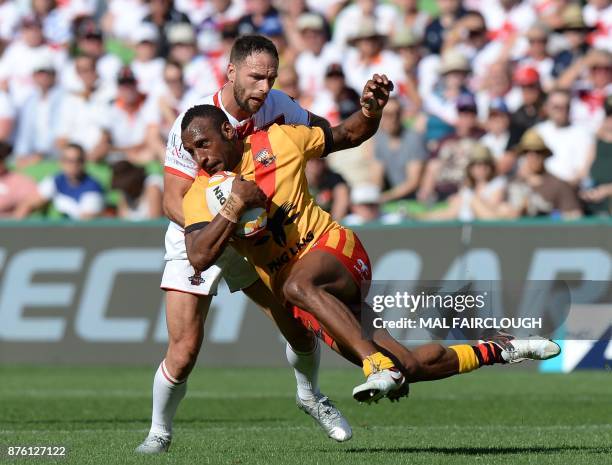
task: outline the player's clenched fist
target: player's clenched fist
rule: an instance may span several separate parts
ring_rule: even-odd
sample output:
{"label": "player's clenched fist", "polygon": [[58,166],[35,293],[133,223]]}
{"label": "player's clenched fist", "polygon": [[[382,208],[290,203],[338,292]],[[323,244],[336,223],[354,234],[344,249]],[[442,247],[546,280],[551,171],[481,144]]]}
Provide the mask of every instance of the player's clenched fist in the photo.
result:
{"label": "player's clenched fist", "polygon": [[393,83],[388,79],[386,75],[382,75],[374,74],[372,79],[368,80],[364,87],[360,102],[364,114],[369,117],[373,117],[380,116],[384,107],[388,101],[390,94],[394,87]]}
{"label": "player's clenched fist", "polygon": [[259,188],[255,182],[246,180],[241,177],[236,177],[232,185],[231,193],[241,199],[247,209],[255,208],[258,207],[265,208],[267,199],[265,193]]}

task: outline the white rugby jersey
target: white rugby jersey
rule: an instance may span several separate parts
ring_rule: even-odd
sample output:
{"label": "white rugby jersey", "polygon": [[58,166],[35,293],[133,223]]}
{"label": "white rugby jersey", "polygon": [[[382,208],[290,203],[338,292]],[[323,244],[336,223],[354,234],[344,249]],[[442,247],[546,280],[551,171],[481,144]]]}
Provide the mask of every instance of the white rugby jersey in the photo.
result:
{"label": "white rugby jersey", "polygon": [[[258,130],[264,129],[272,124],[309,124],[309,113],[286,94],[278,90],[272,89],[265,100],[262,106],[256,113],[246,120],[239,121],[230,114],[223,106],[221,99],[221,89],[214,94],[205,97],[196,102],[193,106],[208,104],[217,106],[225,112],[231,124],[237,129],[239,137],[243,138]],[[197,175],[199,168],[188,152],[183,149],[181,138],[181,123],[185,113],[183,111],[176,119],[169,134],[168,139],[165,158],[165,171],[184,178],[194,180]]]}

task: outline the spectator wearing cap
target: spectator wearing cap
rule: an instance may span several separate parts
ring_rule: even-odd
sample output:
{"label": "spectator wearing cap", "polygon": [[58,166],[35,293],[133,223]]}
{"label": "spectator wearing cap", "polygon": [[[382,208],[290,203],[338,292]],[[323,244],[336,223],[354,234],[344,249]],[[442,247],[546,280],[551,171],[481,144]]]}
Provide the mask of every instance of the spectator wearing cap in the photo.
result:
{"label": "spectator wearing cap", "polygon": [[584,125],[594,134],[599,128],[604,118],[604,102],[607,96],[612,94],[612,53],[605,50],[591,49],[584,58],[577,60],[567,69],[558,82],[560,87],[573,91],[574,97],[572,101],[570,118],[573,123]]}
{"label": "spectator wearing cap", "polygon": [[464,95],[471,95],[466,84],[470,70],[469,62],[465,56],[457,51],[451,50],[444,53],[439,66],[439,79],[431,91],[423,95],[423,108],[427,116],[426,140],[429,150],[435,150],[438,141],[453,132],[453,126],[456,122],[458,117],[457,108],[459,98]]}
{"label": "spectator wearing cap", "polygon": [[398,214],[384,214],[381,210],[381,192],[380,187],[374,184],[361,184],[351,189],[350,200],[351,202],[350,213],[343,219],[342,224],[351,227],[358,226],[377,221],[383,224],[393,224],[401,222],[401,216]]}
{"label": "spectator wearing cap", "polygon": [[309,190],[315,201],[323,210],[331,214],[332,218],[336,221],[340,221],[347,215],[350,204],[350,193],[348,185],[340,175],[334,172],[329,168],[325,159],[321,158],[315,158],[308,161],[305,170]]}
{"label": "spectator wearing cap", "polygon": [[[488,116],[484,124],[485,134],[480,140],[480,143],[487,147],[496,161],[501,161],[508,154],[510,134],[510,118],[509,111],[503,99],[494,99],[491,103],[488,110]],[[507,166],[507,163],[502,163],[504,166],[503,173],[507,173],[513,166],[514,158],[505,161],[510,161],[510,166]]]}
{"label": "spectator wearing cap", "polygon": [[548,40],[550,33],[549,29],[542,23],[536,23],[528,29],[525,36],[526,42],[526,49],[516,61],[519,66],[530,66],[536,69],[539,75],[542,87],[546,90],[550,90],[554,85],[553,71],[554,61],[549,55],[547,50],[548,44]]}
{"label": "spectator wearing cap", "polygon": [[299,76],[299,82],[301,90],[306,94],[314,97],[324,89],[324,85],[325,73],[328,66],[333,63],[339,63],[342,59],[340,52],[331,42],[326,42],[325,25],[323,18],[319,15],[312,13],[304,13],[297,18],[297,28],[301,34],[301,38],[304,48],[297,56],[295,64],[296,70]]}
{"label": "spectator wearing cap", "polygon": [[161,160],[165,151],[165,147],[160,135],[158,112],[155,98],[146,96],[139,91],[137,79],[135,75],[129,67],[123,67],[118,76],[118,89],[117,98],[114,102],[109,112],[109,124],[108,128],[113,152],[117,158],[126,158],[132,163],[141,164],[156,160]]}
{"label": "spectator wearing cap", "polygon": [[293,65],[298,51],[289,46],[280,16],[280,15],[269,17],[259,28],[259,34],[266,37],[272,41],[276,48],[279,56],[279,65]]}
{"label": "spectator wearing cap", "polygon": [[12,141],[13,130],[17,112],[11,100],[9,93],[0,86],[0,141],[4,142],[8,142]]}
{"label": "spectator wearing cap", "polygon": [[418,194],[418,199],[422,201],[429,201],[433,199],[444,200],[458,191],[462,184],[466,167],[469,162],[470,155],[474,147],[482,136],[483,132],[478,126],[477,108],[474,98],[468,94],[464,94],[457,100],[457,117],[453,134],[447,136],[441,140],[438,149],[432,155],[426,167],[422,182]]}
{"label": "spectator wearing cap", "polygon": [[417,133],[403,126],[403,108],[399,99],[391,97],[384,110],[380,128],[374,137],[374,152],[376,163],[378,185],[382,188],[388,186],[387,190],[381,194],[381,203],[415,197],[422,175],[427,153],[422,135]]}
{"label": "spectator wearing cap", "polygon": [[498,60],[504,51],[504,48],[500,42],[489,40],[487,27],[483,15],[477,11],[467,11],[463,16],[454,23],[452,27],[445,36],[442,49],[443,53],[449,51],[453,50],[461,54],[467,58],[471,66],[473,76],[470,82],[471,87],[475,89],[481,88],[483,82],[486,78],[489,66]]}
{"label": "spectator wearing cap", "polygon": [[[405,79],[405,87],[404,91],[406,103],[408,107],[406,111],[407,116],[414,117],[420,113],[422,105],[421,95],[419,92],[421,79],[425,73],[421,65],[422,53],[422,42],[413,31],[407,28],[403,28],[395,32],[391,39],[390,48],[396,53],[401,60]],[[430,75],[436,75],[434,70]]]}
{"label": "spectator wearing cap", "polygon": [[81,146],[85,152],[87,160],[97,162],[103,160],[107,155],[110,147],[108,130],[110,103],[112,96],[106,88],[100,86],[94,58],[86,55],[80,55],[75,58],[75,69],[81,81],[81,91],[69,93],[64,99],[58,117],[58,131],[56,143],[59,150],[64,148],[70,143],[75,143]]}
{"label": "spectator wearing cap", "polygon": [[431,19],[430,15],[424,10],[419,8],[419,4],[418,0],[393,0],[393,2],[399,10],[400,14],[399,29],[403,29],[410,30],[416,37],[421,38],[425,36],[425,30]]}
{"label": "spectator wearing cap", "polygon": [[190,24],[188,16],[174,8],[174,0],[144,0],[149,7],[149,14],[143,18],[143,24],[147,24],[155,27],[157,32],[156,49],[156,55],[159,57],[167,57],[169,50],[169,45],[167,39],[167,35],[170,28],[174,25],[180,23]]}
{"label": "spectator wearing cap", "polygon": [[76,220],[86,220],[94,218],[100,215],[104,208],[104,199],[102,187],[86,173],[84,168],[85,160],[85,153],[79,145],[69,144],[62,151],[60,158],[61,173],[45,178],[24,202],[20,204],[15,213],[16,218],[24,218],[34,211],[42,208],[51,203],[57,211],[65,217]]}
{"label": "spectator wearing cap", "polygon": [[28,198],[36,189],[36,183],[28,177],[18,173],[9,170],[7,164],[7,160],[11,153],[11,148],[8,143],[0,141],[0,218],[10,218],[14,215],[18,206]]}
{"label": "spectator wearing cap", "polygon": [[556,32],[562,33],[567,44],[567,49],[563,50],[554,56],[553,77],[560,78],[567,69],[577,60],[585,56],[590,48],[588,41],[588,34],[593,31],[593,27],[587,25],[584,21],[581,9],[579,5],[572,3],[567,6],[563,11],[562,16],[562,25],[556,29]]}
{"label": "spectator wearing cap", "polygon": [[605,117],[603,122],[596,135],[596,141],[588,156],[587,163],[587,173],[583,182],[581,197],[586,203],[586,209],[589,214],[608,215],[612,214],[612,96],[608,96],[604,105],[605,111]]}
{"label": "spectator wearing cap", "polygon": [[347,84],[360,94],[365,83],[375,74],[385,74],[395,85],[395,93],[402,95],[405,91],[405,77],[400,58],[394,52],[384,49],[386,38],[372,17],[363,20],[347,43],[352,47],[347,53],[343,63]]}
{"label": "spectator wearing cap", "polygon": [[238,21],[238,25],[237,26],[239,35],[262,33],[261,28],[266,26],[267,21],[276,25],[280,20],[279,12],[273,5],[271,0],[253,0],[247,3],[247,12]]}
{"label": "spectator wearing cap", "polygon": [[20,36],[7,47],[0,59],[0,83],[6,80],[13,104],[19,109],[35,87],[33,79],[33,68],[38,54],[49,54],[53,57],[56,68],[60,69],[65,59],[65,53],[61,50],[53,49],[45,43],[40,20],[32,16],[27,16],[21,19]]}
{"label": "spectator wearing cap", "polygon": [[522,105],[515,111],[511,113],[511,119],[509,147],[514,147],[519,141],[525,131],[544,119],[544,104],[546,97],[540,84],[540,79],[538,71],[534,68],[530,66],[518,66],[513,75],[513,85],[521,89],[521,95]]}
{"label": "spectator wearing cap", "polygon": [[340,11],[335,20],[332,40],[338,49],[344,50],[351,38],[354,38],[365,21],[369,21],[374,24],[379,34],[386,36],[392,33],[392,31],[399,29],[399,21],[397,9],[393,5],[382,2],[378,0],[358,0],[346,6]]}
{"label": "spectator wearing cap", "polygon": [[[209,3],[209,8],[205,12],[203,18],[197,19],[190,15],[192,24],[198,25],[197,28],[198,32],[197,36],[198,48],[206,54],[217,54],[222,53],[223,45],[223,30],[230,26],[234,25],[245,14],[245,7],[244,2],[240,1],[224,0],[218,0]],[[197,12],[204,10],[203,8],[193,8],[184,11],[189,15],[197,14]],[[201,0],[193,0],[197,3]]]}
{"label": "spectator wearing cap", "polygon": [[606,49],[612,53],[612,0],[588,0],[583,9],[583,14],[586,25],[596,28],[590,38],[592,46],[596,48]]}
{"label": "spectator wearing cap", "polygon": [[167,38],[169,45],[169,54],[167,59],[175,62],[179,64],[183,67],[187,66],[196,58],[198,51],[195,31],[191,25],[184,23],[179,23],[171,26],[168,30]]}
{"label": "spectator wearing cap", "polygon": [[521,159],[516,179],[509,184],[507,201],[499,207],[499,218],[515,218],[523,216],[559,216],[563,218],[570,219],[582,216],[580,204],[575,191],[572,187],[549,172],[546,167],[546,162],[554,154],[535,129],[531,129],[524,133],[517,149]]}
{"label": "spectator wearing cap", "polygon": [[[88,55],[94,58],[96,62],[96,68],[99,78],[104,86],[114,87],[117,74],[122,65],[120,58],[114,54],[107,53],[105,49],[104,36],[102,31],[91,16],[79,20],[76,24],[74,36],[74,48],[77,55],[81,54]],[[74,59],[61,71],[60,79],[63,87],[69,91],[80,91],[80,80],[76,72]]]}
{"label": "spectator wearing cap", "polygon": [[496,175],[496,166],[495,159],[486,146],[476,143],[469,157],[469,161],[466,167],[464,181],[460,190],[449,198],[447,207],[425,214],[420,218],[431,220],[451,220],[456,219],[467,222],[477,219],[493,219],[497,217],[499,208],[505,197],[507,185],[506,177]]}
{"label": "spectator wearing cap", "polygon": [[112,168],[112,175],[111,188],[120,191],[120,199],[118,205],[117,217],[132,221],[139,221],[160,218],[162,215],[162,201],[163,179],[160,175],[147,175],[144,167],[135,165],[126,160],[122,160],[114,164]]}
{"label": "spectator wearing cap", "polygon": [[545,108],[548,118],[534,127],[553,153],[546,161],[546,167],[549,172],[560,179],[574,186],[579,184],[586,167],[588,150],[592,143],[592,136],[585,128],[570,122],[570,94],[566,91],[557,89],[552,91],[548,96]]}
{"label": "spectator wearing cap", "polygon": [[437,0],[439,16],[431,21],[429,25],[425,28],[424,42],[429,52],[436,55],[441,53],[445,35],[454,25],[457,20],[466,14],[466,10],[463,8],[461,0]]}
{"label": "spectator wearing cap", "polygon": [[317,15],[321,20],[323,24],[323,30],[325,38],[325,42],[329,41],[331,37],[331,29],[325,17],[322,13],[313,11],[308,7],[305,0],[294,0],[296,1],[286,2],[283,4],[279,4],[280,12],[284,31],[290,47],[298,51],[304,50],[305,46],[302,37],[302,32],[299,28],[298,21],[301,15]]}
{"label": "spectator wearing cap", "polygon": [[134,45],[135,55],[134,59],[131,64],[131,68],[137,79],[140,92],[146,94],[150,94],[156,92],[161,84],[161,80],[165,59],[156,56],[156,52],[157,44],[160,39],[158,30],[156,26],[150,23],[144,22],[133,32],[132,41]]}
{"label": "spectator wearing cap", "polygon": [[19,122],[15,145],[16,163],[21,166],[37,162],[42,159],[54,159],[58,157],[56,142],[59,132],[59,120],[57,116],[60,112],[66,95],[63,89],[57,85],[56,72],[52,56],[48,55],[39,55],[34,65],[33,79],[36,85],[35,90],[26,101],[20,112]]}

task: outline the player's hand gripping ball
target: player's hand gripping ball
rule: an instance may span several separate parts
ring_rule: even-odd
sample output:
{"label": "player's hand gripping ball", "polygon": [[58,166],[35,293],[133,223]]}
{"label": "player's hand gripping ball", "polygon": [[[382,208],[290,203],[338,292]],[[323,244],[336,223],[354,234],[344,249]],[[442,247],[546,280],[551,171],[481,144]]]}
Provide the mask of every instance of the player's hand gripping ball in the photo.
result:
{"label": "player's hand gripping ball", "polygon": [[[211,214],[216,216],[225,203],[232,189],[233,182],[237,178],[234,172],[222,171],[215,174],[210,178],[206,192],[206,201]],[[264,208],[252,208],[243,213],[237,226],[235,232],[236,235],[242,237],[250,237],[255,235],[265,229],[267,221],[267,215]]]}

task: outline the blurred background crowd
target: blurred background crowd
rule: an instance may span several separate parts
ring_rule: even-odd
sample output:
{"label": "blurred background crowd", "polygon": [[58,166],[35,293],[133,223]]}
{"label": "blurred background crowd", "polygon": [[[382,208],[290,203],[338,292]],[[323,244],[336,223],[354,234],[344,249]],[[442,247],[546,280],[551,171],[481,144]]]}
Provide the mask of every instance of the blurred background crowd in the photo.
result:
{"label": "blurred background crowd", "polygon": [[0,0],[0,218],[23,218],[30,215],[84,219],[111,215],[135,221],[161,217],[162,175],[166,137],[176,116],[200,97],[214,92],[224,84],[229,52],[235,37],[253,32],[269,37],[279,49],[280,65],[276,87],[291,95],[304,107],[336,124],[358,109],[360,92],[372,73],[384,73],[395,82],[395,91],[385,111],[378,135],[360,147],[310,162],[306,170],[311,189],[319,204],[348,225],[427,219],[506,219],[541,216],[568,219],[589,215],[610,215],[612,203],[612,0],[353,0]]}

